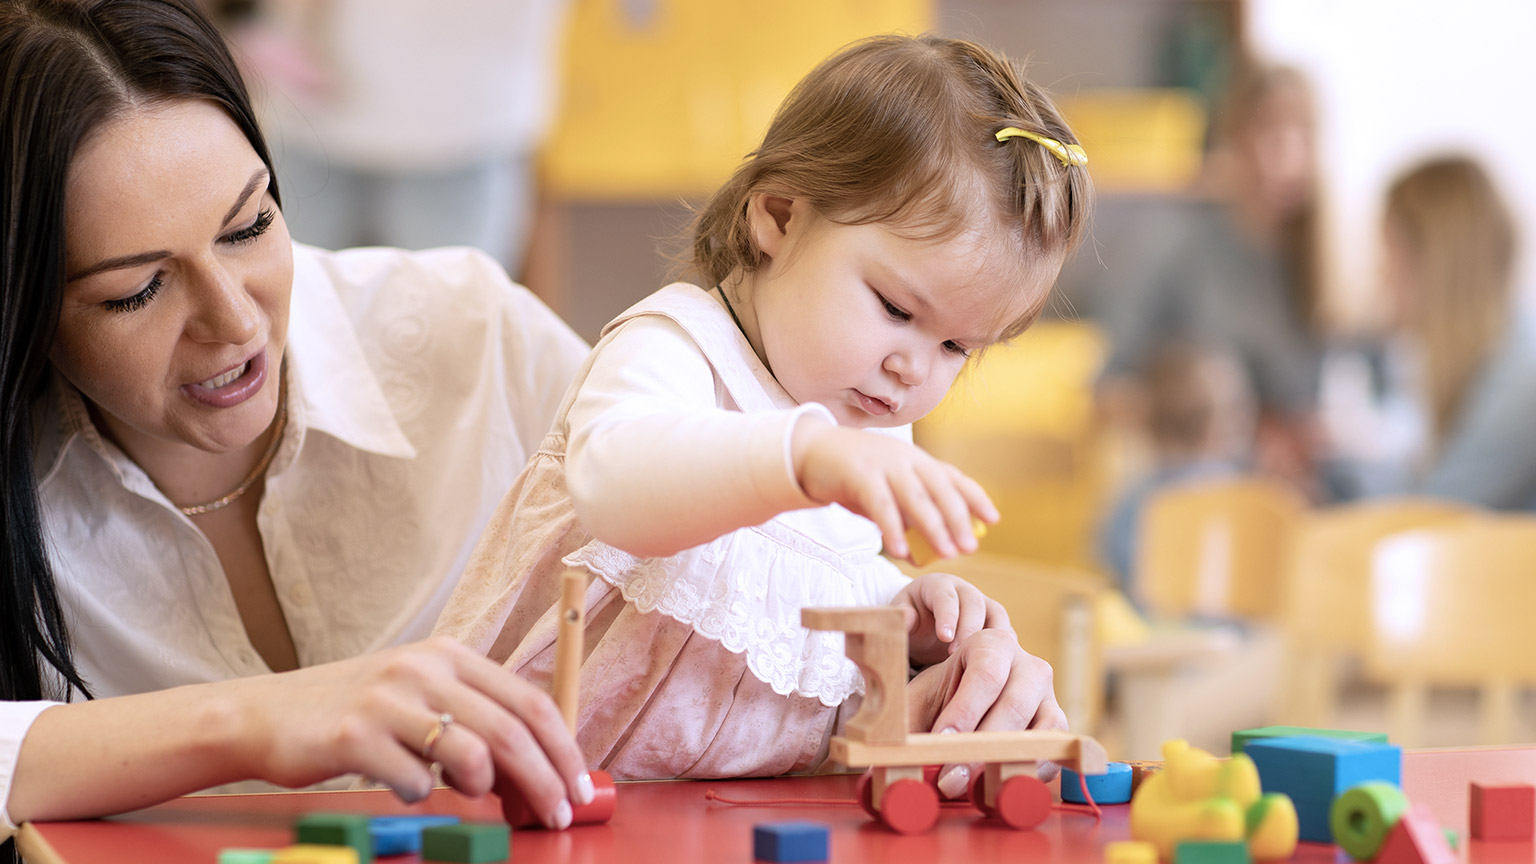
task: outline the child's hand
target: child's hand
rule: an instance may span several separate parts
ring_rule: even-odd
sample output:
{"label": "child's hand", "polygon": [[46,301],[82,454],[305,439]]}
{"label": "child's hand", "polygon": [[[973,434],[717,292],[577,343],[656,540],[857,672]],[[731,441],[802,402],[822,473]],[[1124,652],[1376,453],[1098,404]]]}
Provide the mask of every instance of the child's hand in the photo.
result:
{"label": "child's hand", "polygon": [[914,666],[926,667],[943,661],[975,633],[984,629],[995,629],[1013,634],[1007,613],[1001,605],[961,578],[949,574],[929,573],[917,577],[898,593],[892,603],[905,611],[908,627],[909,658]]}
{"label": "child's hand", "polygon": [[792,441],[792,456],[796,478],[809,498],[822,503],[837,503],[875,522],[881,531],[885,550],[894,557],[905,558],[910,553],[904,534],[907,525],[918,529],[942,558],[976,551],[977,541],[972,528],[972,514],[989,524],[998,521],[998,512],[980,485],[951,465],[936,459],[911,444],[877,433],[837,426],[815,416],[806,416],[797,424]]}
{"label": "child's hand", "polygon": [[[987,629],[961,642],[949,658],[918,673],[907,685],[908,729],[913,732],[1043,730],[1067,730],[1067,721],[1054,696],[1052,670],[1048,663],[1023,651],[1012,631]],[[966,789],[975,766],[961,765],[941,769],[939,788],[947,797],[959,797]],[[1047,781],[1059,770],[1053,763],[1040,763],[1039,776]]]}

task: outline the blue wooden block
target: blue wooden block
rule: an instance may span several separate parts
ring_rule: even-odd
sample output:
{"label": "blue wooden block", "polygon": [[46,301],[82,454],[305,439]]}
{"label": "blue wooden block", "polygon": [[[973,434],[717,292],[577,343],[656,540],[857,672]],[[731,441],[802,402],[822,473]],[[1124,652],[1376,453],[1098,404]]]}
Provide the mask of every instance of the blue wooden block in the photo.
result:
{"label": "blue wooden block", "polygon": [[753,840],[754,858],[759,861],[783,862],[826,861],[829,856],[829,829],[825,824],[805,821],[789,821],[754,825]]}
{"label": "blue wooden block", "polygon": [[1400,785],[1401,769],[1401,749],[1397,745],[1309,736],[1271,738],[1247,742],[1244,751],[1257,766],[1263,792],[1279,792],[1289,796],[1297,809],[1300,841],[1334,843],[1330,821],[1330,811],[1335,798],[1351,787],[1367,781],[1378,780]]}
{"label": "blue wooden block", "polygon": [[420,853],[422,846],[422,830],[427,827],[460,823],[459,817],[447,815],[376,816],[369,821],[369,832],[373,842],[375,855],[382,856],[412,853]]}
{"label": "blue wooden block", "polygon": [[[1132,796],[1132,770],[1130,764],[1123,762],[1108,762],[1106,774],[1086,774],[1087,789],[1096,804],[1122,804],[1130,801]],[[1062,768],[1060,776],[1060,792],[1063,802],[1086,804],[1077,772],[1069,768]]]}

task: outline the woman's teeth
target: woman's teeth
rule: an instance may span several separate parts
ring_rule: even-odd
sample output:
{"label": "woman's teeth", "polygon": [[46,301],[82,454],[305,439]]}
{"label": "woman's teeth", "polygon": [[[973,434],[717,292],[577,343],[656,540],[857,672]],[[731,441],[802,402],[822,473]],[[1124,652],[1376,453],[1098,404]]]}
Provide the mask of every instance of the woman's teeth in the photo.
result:
{"label": "woman's teeth", "polygon": [[236,368],[214,378],[201,382],[200,386],[209,389],[218,389],[236,380],[244,374],[249,368],[249,361]]}

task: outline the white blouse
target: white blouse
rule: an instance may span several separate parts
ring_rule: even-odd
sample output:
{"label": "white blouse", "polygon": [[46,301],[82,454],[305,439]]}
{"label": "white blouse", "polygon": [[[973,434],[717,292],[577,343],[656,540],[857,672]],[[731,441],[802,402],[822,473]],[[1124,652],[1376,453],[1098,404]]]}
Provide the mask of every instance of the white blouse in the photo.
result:
{"label": "white blouse", "polygon": [[[267,477],[258,518],[271,578],[302,666],[342,659],[427,637],[490,515],[547,429],[588,347],[562,321],[483,253],[457,248],[413,253],[384,248],[328,252],[297,244],[286,363],[290,419]],[[131,460],[94,429],[80,394],[56,378],[39,412],[35,452],[46,537],[77,667],[98,698],[269,672],[247,635],[212,545]],[[14,706],[0,713],[0,841],[11,827],[3,809],[22,736],[38,711]]]}

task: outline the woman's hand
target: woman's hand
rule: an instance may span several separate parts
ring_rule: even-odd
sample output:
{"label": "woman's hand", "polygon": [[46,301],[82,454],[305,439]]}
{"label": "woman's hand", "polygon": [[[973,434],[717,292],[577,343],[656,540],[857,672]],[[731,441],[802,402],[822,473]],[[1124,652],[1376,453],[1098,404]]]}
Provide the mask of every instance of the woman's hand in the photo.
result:
{"label": "woman's hand", "polygon": [[885,550],[894,557],[905,558],[910,552],[903,532],[910,526],[920,531],[938,555],[945,558],[976,551],[977,541],[972,529],[972,514],[987,523],[997,522],[998,512],[980,485],[953,466],[931,456],[914,445],[874,432],[837,426],[818,416],[806,415],[795,426],[791,447],[796,479],[809,498],[824,504],[836,503],[875,522],[881,531]]}
{"label": "woman's hand", "polygon": [[[354,771],[388,784],[406,801],[421,800],[432,788],[431,761],[442,764],[444,781],[467,795],[481,796],[490,790],[497,773],[510,777],[548,827],[563,828],[571,824],[571,800],[584,805],[594,794],[581,754],[552,699],[545,692],[452,639],[436,639],[284,674],[229,682],[231,686],[249,685],[244,705],[253,713],[251,775],[285,786],[301,786]],[[445,713],[453,718],[439,733],[437,726]]]}
{"label": "woman's hand", "polygon": [[1007,613],[1001,605],[964,580],[951,574],[930,573],[918,576],[898,593],[891,603],[903,609],[908,625],[909,657],[913,666],[926,667],[943,661],[974,634],[984,629],[995,629],[1013,634]]}
{"label": "woman's hand", "polygon": [[[1042,730],[1067,730],[1067,720],[1054,695],[1051,666],[1022,650],[1013,631],[987,629],[977,633],[962,642],[947,659],[918,673],[907,685],[908,729],[915,732]],[[952,799],[964,794],[975,766],[946,766],[940,773],[939,790]],[[1044,780],[1056,775],[1057,766],[1042,762],[1039,774]]]}

